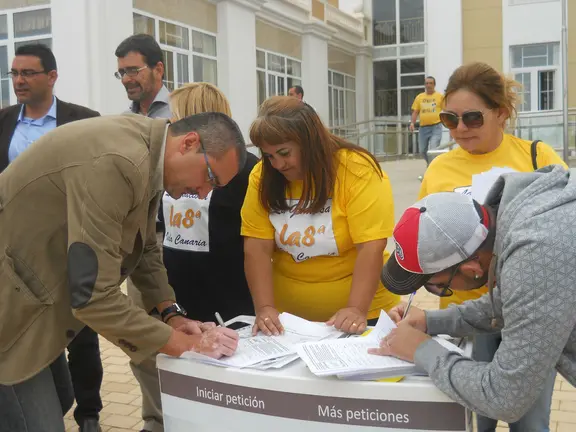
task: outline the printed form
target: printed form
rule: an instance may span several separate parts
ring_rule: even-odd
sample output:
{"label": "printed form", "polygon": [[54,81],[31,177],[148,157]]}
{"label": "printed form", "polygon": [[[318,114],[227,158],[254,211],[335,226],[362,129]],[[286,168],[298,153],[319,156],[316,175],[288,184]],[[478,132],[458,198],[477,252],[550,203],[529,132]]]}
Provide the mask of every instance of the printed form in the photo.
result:
{"label": "printed form", "polygon": [[[381,356],[369,354],[367,349],[378,347],[380,340],[392,331],[397,326],[385,312],[381,311],[380,317],[376,326],[367,336],[352,338],[304,343],[297,348],[298,355],[303,359],[312,373],[319,376],[337,375],[342,378],[357,376],[360,380],[363,375],[378,373],[380,377],[393,376],[418,373],[415,364],[389,356]],[[449,342],[439,338],[435,339],[449,349],[463,353],[460,349]]]}
{"label": "printed form", "polygon": [[305,342],[316,341],[328,338],[336,338],[344,334],[322,323],[315,323],[287,313],[282,313],[279,317],[285,331],[283,335],[277,336],[270,336],[258,335],[250,338],[251,327],[246,327],[239,332],[241,336],[236,353],[230,357],[226,357],[217,360],[195,352],[185,352],[181,357],[200,361],[204,363],[225,367],[242,368],[250,367],[259,369],[280,368],[299,358],[296,351],[297,346]]}

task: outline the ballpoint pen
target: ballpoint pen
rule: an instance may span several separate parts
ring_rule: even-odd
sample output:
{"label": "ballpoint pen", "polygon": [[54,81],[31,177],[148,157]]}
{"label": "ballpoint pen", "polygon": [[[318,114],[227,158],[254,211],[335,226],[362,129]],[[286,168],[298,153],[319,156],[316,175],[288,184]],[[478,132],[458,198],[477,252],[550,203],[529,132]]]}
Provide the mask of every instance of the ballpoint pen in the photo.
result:
{"label": "ballpoint pen", "polygon": [[218,323],[221,327],[226,327],[226,325],[223,320],[221,316],[218,312],[215,312],[215,316]]}
{"label": "ballpoint pen", "polygon": [[405,310],[403,315],[402,320],[406,318],[408,314],[409,310],[411,306],[411,304],[416,293],[417,292],[412,292],[414,293],[411,293],[409,298],[408,303]]}

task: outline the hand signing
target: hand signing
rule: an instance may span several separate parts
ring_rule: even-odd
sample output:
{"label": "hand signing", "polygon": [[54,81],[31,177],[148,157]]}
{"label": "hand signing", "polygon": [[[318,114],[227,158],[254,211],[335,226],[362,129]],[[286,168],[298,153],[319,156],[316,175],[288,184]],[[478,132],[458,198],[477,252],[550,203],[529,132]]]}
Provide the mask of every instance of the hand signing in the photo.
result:
{"label": "hand signing", "polygon": [[[378,348],[372,348],[368,350],[369,353],[384,356],[393,356],[406,361],[414,362],[414,358],[417,348],[431,337],[425,333],[411,326],[409,323],[401,322],[396,329],[393,329],[387,336],[382,339]],[[412,307],[409,313],[412,314]]]}
{"label": "hand signing", "polygon": [[193,351],[217,359],[225,356],[229,356],[233,355],[237,348],[238,344],[239,336],[237,332],[228,328],[216,327],[193,337],[198,339],[192,348]]}

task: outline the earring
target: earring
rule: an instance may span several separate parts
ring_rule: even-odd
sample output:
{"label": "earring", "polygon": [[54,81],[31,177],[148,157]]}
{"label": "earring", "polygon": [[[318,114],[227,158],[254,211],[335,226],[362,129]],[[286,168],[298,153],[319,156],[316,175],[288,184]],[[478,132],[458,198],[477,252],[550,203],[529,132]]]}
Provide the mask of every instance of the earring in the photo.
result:
{"label": "earring", "polygon": [[477,274],[474,275],[474,280],[476,280],[480,279],[480,276]]}

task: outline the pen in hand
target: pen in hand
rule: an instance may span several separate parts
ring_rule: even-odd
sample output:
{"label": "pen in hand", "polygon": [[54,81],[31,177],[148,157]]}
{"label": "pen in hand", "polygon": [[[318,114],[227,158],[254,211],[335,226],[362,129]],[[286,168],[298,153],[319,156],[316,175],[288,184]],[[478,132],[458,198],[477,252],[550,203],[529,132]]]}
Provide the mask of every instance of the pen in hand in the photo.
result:
{"label": "pen in hand", "polygon": [[414,297],[416,293],[417,292],[412,292],[414,293],[411,293],[409,298],[408,303],[405,309],[402,319],[403,321],[407,316],[412,303]]}
{"label": "pen in hand", "polygon": [[215,312],[215,316],[218,323],[221,327],[225,328],[226,326],[226,325],[223,320],[221,316],[218,312]]}

